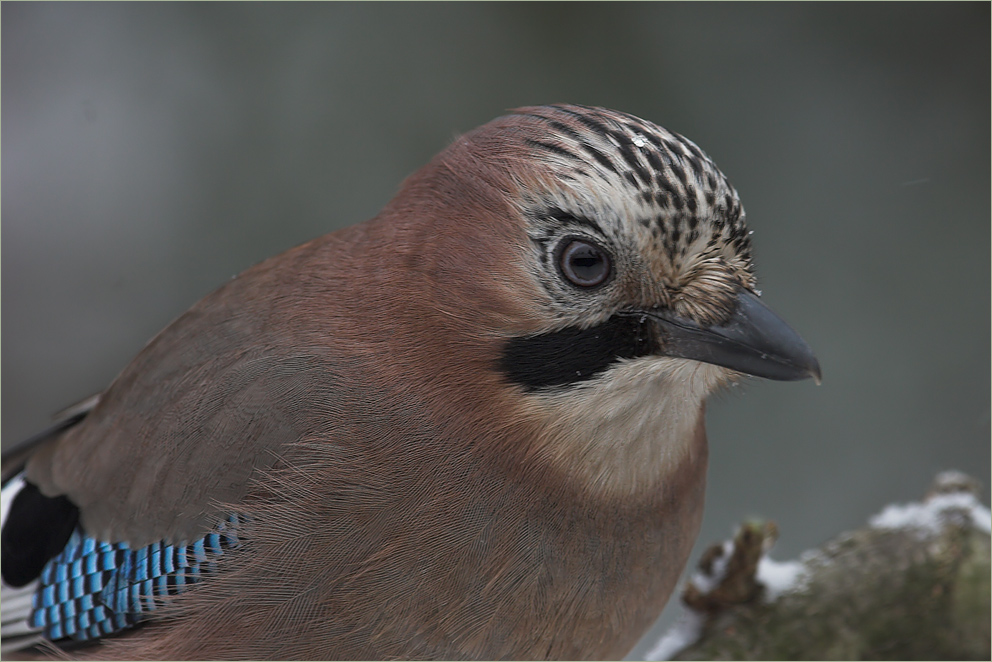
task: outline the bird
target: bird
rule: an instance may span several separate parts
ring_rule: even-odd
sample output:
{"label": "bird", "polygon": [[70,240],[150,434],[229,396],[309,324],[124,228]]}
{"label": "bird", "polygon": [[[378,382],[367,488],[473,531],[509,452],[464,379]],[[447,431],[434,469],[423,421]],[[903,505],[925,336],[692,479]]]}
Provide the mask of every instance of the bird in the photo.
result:
{"label": "bird", "polygon": [[683,136],[624,112],[577,104],[521,107],[459,137],[407,180],[379,214],[258,263],[207,296],[153,338],[104,391],[64,413],[50,428],[3,453],[2,636],[6,652],[34,645],[39,652],[105,659],[620,659],[656,620],[678,581],[701,525],[708,453],[704,416],[708,395],[749,376],[778,380],[820,379],[820,366],[806,341],[760,300],[749,232],[738,193],[705,152]]}

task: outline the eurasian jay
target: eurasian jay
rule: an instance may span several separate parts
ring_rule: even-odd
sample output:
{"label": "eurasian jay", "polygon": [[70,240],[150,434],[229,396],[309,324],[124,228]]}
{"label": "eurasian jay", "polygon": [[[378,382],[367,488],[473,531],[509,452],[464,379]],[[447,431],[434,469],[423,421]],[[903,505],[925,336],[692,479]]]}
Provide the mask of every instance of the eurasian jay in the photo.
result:
{"label": "eurasian jay", "polygon": [[2,633],[7,650],[47,639],[58,645],[99,642],[72,654],[139,659],[621,658],[659,616],[683,568],[701,522],[707,454],[703,407],[710,392],[746,374],[780,380],[819,379],[819,364],[801,338],[761,302],[756,292],[749,233],[738,195],[712,161],[690,140],[633,116],[599,108],[561,105],[519,109],[461,137],[411,177],[377,218],[321,237],[256,265],[199,302],[152,340],[104,392],[3,457]]}

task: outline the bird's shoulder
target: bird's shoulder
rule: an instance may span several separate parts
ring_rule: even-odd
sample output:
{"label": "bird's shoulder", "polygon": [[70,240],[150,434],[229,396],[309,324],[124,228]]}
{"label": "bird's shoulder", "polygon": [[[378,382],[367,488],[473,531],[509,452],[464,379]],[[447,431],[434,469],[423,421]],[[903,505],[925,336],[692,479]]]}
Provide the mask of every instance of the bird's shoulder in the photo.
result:
{"label": "bird's shoulder", "polygon": [[[323,238],[255,266],[204,298],[152,339],[104,392],[81,420],[38,444],[26,460],[26,478],[49,496],[65,495],[78,508],[84,529],[101,540],[125,542],[134,547],[162,540],[176,543],[198,539],[227,516],[222,504],[236,503],[246,495],[253,472],[273,466],[284,453],[283,449],[311,431],[306,427],[314,418],[306,408],[331,403],[354,376],[355,367],[340,359],[349,341],[347,326],[336,312],[335,302],[344,295],[330,277],[322,278],[322,266],[339,247]],[[307,324],[285,325],[287,316],[309,317]],[[288,273],[297,273],[298,287],[284,287]],[[309,278],[300,278],[300,265],[309,266]]]}

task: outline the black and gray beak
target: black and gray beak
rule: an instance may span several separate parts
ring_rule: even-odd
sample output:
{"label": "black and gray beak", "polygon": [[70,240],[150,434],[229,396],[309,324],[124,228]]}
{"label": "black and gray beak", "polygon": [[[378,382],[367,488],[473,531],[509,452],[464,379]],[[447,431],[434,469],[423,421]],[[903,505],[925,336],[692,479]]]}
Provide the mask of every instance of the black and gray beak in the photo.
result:
{"label": "black and gray beak", "polygon": [[742,288],[736,297],[734,310],[730,317],[720,325],[702,326],[690,320],[665,312],[650,312],[645,314],[657,321],[661,335],[661,354],[709,363],[759,377],[777,380],[799,380],[811,377],[819,384],[821,379],[820,366],[809,346],[789,325],[763,304],[755,294]]}
{"label": "black and gray beak", "polygon": [[568,327],[554,331],[508,339],[498,360],[498,368],[512,382],[529,391],[549,387],[566,387],[594,378],[621,360],[656,355],[679,357],[717,365],[752,375],[779,380],[798,380],[812,377],[820,383],[820,367],[811,350],[798,334],[762,303],[753,292],[741,289],[735,298],[734,310],[726,321],[720,325],[704,326],[666,310],[626,311],[592,327]]}

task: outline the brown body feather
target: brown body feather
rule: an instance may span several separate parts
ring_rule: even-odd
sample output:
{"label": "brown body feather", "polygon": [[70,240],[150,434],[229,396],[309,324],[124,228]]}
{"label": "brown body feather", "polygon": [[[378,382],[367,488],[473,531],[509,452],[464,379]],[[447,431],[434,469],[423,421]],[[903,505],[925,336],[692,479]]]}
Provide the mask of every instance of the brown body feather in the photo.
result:
{"label": "brown body feather", "polygon": [[[377,219],[327,235],[255,266],[203,300],[157,336],[119,376],[81,423],[42,445],[28,462],[27,477],[48,495],[65,494],[78,506],[84,530],[100,539],[132,544],[196,539],[229,513],[243,514],[242,547],[221,559],[219,572],[176,597],[148,625],[108,640],[91,654],[98,658],[157,659],[620,658],[661,613],[698,532],[702,512],[707,451],[703,414],[706,395],[733,372],[681,358],[645,357],[620,363],[601,378],[554,392],[527,392],[496,368],[507,340],[575,324],[594,324],[634,304],[664,306],[698,286],[684,310],[702,310],[700,322],[726,314],[727,293],[753,282],[737,196],[693,144],[626,115],[602,115],[635,138],[682,150],[695,179],[670,175],[666,190],[699,200],[701,221],[679,238],[657,234],[677,221],[638,219],[642,206],[662,204],[647,194],[617,201],[629,183],[650,186],[602,161],[598,136],[586,146],[588,165],[575,165],[579,134],[591,129],[567,109],[504,117],[460,139],[412,177]],[[601,233],[616,245],[617,284],[578,302],[535,249],[545,231],[538,204],[599,220]],[[707,283],[686,282],[699,254],[707,261]],[[549,130],[540,113],[556,119],[559,143],[541,148]]]}

